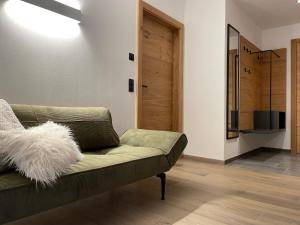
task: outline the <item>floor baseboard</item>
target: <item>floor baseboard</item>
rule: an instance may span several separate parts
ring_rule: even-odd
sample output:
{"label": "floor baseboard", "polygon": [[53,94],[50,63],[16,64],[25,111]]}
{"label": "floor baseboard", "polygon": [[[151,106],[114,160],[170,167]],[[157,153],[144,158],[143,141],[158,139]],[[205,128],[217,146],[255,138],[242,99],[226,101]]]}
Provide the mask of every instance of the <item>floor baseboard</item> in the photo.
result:
{"label": "floor baseboard", "polygon": [[184,159],[188,159],[189,160],[202,162],[216,164],[223,165],[225,164],[224,161],[220,160],[206,158],[202,157],[188,155],[184,155],[182,156]]}
{"label": "floor baseboard", "polygon": [[286,149],[276,148],[262,147],[261,149],[273,151],[291,151],[291,149]]}
{"label": "floor baseboard", "polygon": [[258,152],[264,149],[265,148],[258,148],[253,150],[252,150],[248,152],[242,154],[226,160],[225,161],[224,165],[225,164],[226,165],[238,159],[240,159],[244,157],[248,157],[247,156],[252,154],[256,152]]}
{"label": "floor baseboard", "polygon": [[265,147],[261,147],[242,154],[226,160],[225,161],[213,159],[206,158],[202,157],[187,155],[182,155],[182,158],[190,160],[202,162],[216,164],[222,165],[226,165],[234,161],[248,156],[256,152],[263,151],[261,150],[279,151],[291,151],[288,149],[270,148]]}

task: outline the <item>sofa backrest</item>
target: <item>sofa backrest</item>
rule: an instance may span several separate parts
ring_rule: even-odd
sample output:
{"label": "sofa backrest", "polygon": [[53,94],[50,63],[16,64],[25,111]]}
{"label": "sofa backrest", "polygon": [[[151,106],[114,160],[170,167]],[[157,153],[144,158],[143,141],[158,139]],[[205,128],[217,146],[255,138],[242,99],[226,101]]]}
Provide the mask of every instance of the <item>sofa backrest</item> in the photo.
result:
{"label": "sofa backrest", "polygon": [[12,105],[12,109],[25,128],[39,125],[48,121],[52,121],[69,127],[72,131],[75,139],[82,151],[98,150],[104,148],[118,146],[120,141],[118,136],[113,127],[111,115],[108,109],[100,107],[53,107],[45,106],[23,105]]}

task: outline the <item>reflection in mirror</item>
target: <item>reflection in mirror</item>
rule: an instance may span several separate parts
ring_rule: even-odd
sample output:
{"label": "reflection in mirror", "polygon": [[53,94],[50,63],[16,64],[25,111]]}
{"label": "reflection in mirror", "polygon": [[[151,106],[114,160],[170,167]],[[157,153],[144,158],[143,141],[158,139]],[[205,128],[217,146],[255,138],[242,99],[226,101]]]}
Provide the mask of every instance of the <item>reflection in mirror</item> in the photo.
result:
{"label": "reflection in mirror", "polygon": [[239,135],[239,46],[240,34],[235,28],[228,24],[227,37],[227,139],[237,138]]}

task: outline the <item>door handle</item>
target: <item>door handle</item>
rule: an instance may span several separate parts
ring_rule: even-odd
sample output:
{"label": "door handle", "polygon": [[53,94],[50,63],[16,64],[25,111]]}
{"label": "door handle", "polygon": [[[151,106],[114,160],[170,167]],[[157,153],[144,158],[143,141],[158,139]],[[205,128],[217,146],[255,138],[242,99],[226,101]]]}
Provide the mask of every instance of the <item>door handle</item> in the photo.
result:
{"label": "door handle", "polygon": [[148,88],[148,86],[146,85],[142,85],[143,88]]}

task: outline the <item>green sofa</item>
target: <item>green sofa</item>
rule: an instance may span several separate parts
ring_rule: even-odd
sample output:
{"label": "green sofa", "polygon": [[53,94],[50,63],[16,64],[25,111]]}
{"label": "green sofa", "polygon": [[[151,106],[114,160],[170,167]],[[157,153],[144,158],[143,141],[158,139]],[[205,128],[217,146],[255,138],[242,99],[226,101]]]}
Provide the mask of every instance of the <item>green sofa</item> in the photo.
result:
{"label": "green sofa", "polygon": [[187,139],[185,135],[181,133],[135,129],[131,129],[126,132],[119,138],[113,128],[110,112],[104,108],[75,108],[20,105],[12,105],[13,110],[18,118],[25,127],[29,127],[38,125],[48,121],[52,121],[69,126],[72,130],[75,138],[85,156],[83,160],[72,166],[69,170],[67,174],[58,179],[57,183],[50,187],[44,187],[28,179],[16,172],[12,169],[0,174],[0,224],[12,221],[85,198],[111,190],[114,188],[144,179],[156,175],[161,178],[161,189],[162,199],[164,199],[165,181],[165,172],[171,169],[181,155],[187,144]]}

